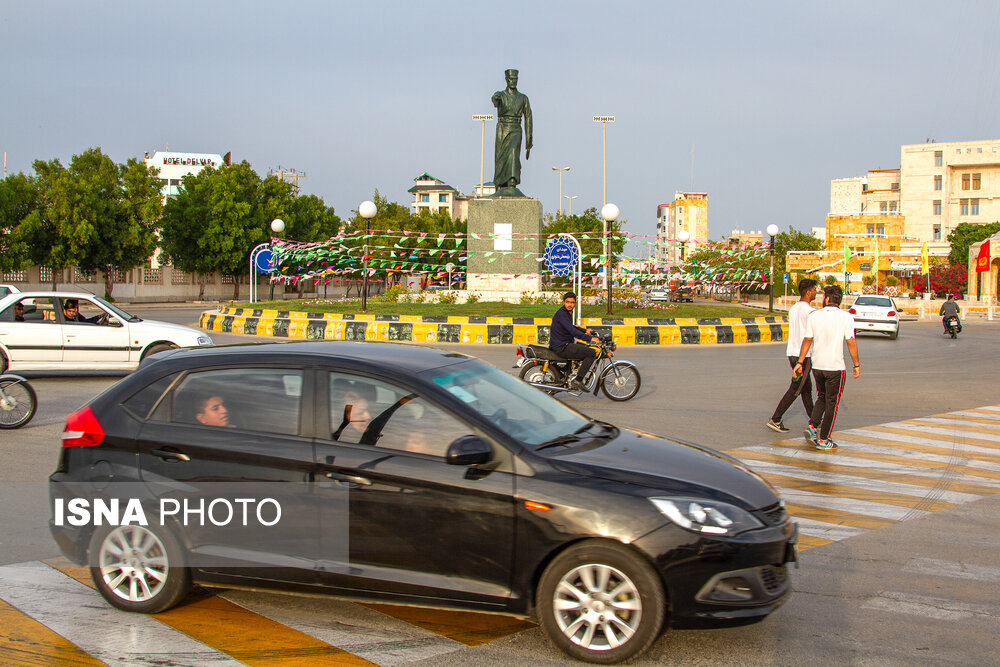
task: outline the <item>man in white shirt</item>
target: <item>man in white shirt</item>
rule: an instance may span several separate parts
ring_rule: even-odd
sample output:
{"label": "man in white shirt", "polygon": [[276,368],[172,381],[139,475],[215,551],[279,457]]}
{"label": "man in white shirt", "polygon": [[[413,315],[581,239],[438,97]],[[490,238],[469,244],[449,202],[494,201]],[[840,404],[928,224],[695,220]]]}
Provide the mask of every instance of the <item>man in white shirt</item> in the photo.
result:
{"label": "man in white shirt", "polygon": [[[800,300],[793,305],[788,314],[789,327],[786,353],[790,366],[794,368],[797,361],[805,331],[806,321],[813,309],[811,304],[818,290],[818,283],[812,279],[806,278],[799,281],[798,286]],[[782,421],[783,415],[800,394],[808,418],[812,413],[814,406],[812,395],[811,368],[809,356],[804,359],[802,370],[798,378],[793,377],[791,384],[779,401],[770,420],[766,423],[767,427],[780,433],[786,433],[790,430],[785,427]]]}
{"label": "man in white shirt", "polygon": [[808,428],[804,431],[806,440],[820,450],[828,451],[837,450],[837,444],[830,438],[846,378],[846,370],[843,349],[845,341],[854,364],[852,376],[856,379],[860,377],[860,365],[854,330],[855,323],[852,315],[839,307],[844,293],[838,285],[824,287],[823,308],[809,315],[800,352],[793,373],[800,371],[808,354],[812,352],[812,372],[817,388],[817,397]]}

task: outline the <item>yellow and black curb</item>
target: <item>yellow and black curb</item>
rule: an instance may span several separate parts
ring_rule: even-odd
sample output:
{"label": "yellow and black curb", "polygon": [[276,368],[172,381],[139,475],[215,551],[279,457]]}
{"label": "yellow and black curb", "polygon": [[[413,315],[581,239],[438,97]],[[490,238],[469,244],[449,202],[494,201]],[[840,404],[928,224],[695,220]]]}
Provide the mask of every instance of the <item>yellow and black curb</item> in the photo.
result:
{"label": "yellow and black curb", "polygon": [[[491,344],[548,344],[550,318],[463,317],[314,313],[238,308],[224,308],[219,311],[203,312],[198,326],[209,331],[264,336],[285,337],[312,340],[397,341]],[[786,341],[788,328],[787,318],[782,315],[753,318],[584,318],[580,324],[600,334],[611,333],[619,345],[722,344]]]}

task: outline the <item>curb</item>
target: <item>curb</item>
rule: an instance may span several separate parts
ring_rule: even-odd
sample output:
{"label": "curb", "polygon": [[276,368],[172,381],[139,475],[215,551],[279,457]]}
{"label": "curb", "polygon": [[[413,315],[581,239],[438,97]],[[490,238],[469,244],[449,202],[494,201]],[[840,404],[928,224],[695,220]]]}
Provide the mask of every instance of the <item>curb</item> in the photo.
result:
{"label": "curb", "polygon": [[[208,331],[314,340],[395,341],[488,344],[548,344],[551,319],[545,318],[528,318],[361,315],[225,308],[218,311],[204,311],[199,318],[198,326]],[[610,333],[618,345],[728,344],[786,341],[788,328],[787,317],[769,317],[751,318],[583,318],[580,324],[600,334]]]}

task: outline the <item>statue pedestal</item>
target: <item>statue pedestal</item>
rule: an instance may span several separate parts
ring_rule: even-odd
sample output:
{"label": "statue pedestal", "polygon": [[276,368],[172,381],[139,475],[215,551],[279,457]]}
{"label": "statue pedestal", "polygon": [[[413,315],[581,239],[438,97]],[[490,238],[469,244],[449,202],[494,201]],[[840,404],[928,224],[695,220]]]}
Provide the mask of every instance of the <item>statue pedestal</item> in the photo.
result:
{"label": "statue pedestal", "polygon": [[467,290],[482,294],[483,300],[510,300],[525,291],[540,292],[542,264],[538,261],[544,245],[541,237],[542,219],[542,207],[539,200],[531,198],[502,198],[473,198],[469,203],[468,226],[468,249],[472,254],[467,261]]}

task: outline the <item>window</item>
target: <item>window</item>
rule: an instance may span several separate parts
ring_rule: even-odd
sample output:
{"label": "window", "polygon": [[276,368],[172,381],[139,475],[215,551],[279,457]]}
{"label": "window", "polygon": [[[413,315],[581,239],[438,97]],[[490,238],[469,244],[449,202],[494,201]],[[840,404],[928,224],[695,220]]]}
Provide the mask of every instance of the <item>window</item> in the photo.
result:
{"label": "window", "polygon": [[970,211],[971,215],[979,215],[979,199],[970,199]]}
{"label": "window", "polygon": [[887,209],[888,205],[887,202],[882,201],[884,202],[880,202],[880,214],[884,216],[887,212],[888,208]]}
{"label": "window", "polygon": [[430,201],[429,196],[429,194],[421,194],[420,197],[420,201],[423,202],[428,202]]}
{"label": "window", "polygon": [[960,199],[960,215],[969,215],[969,199]]}
{"label": "window", "polygon": [[943,151],[935,151],[934,156],[935,166],[943,166]]}
{"label": "window", "polygon": [[439,202],[447,202],[448,198],[447,194],[439,194]]}
{"label": "window", "polygon": [[215,428],[233,428],[251,431],[290,435],[299,433],[299,417],[303,378],[301,370],[265,368],[231,368],[190,373],[179,385],[173,396],[170,406],[165,406],[167,401],[161,401],[151,419],[158,420],[170,415],[169,421],[191,425]]}
{"label": "window", "polygon": [[981,190],[981,173],[973,173],[972,176],[972,190]]}
{"label": "window", "polygon": [[942,176],[938,175],[934,177],[934,190],[938,191],[942,191]]}
{"label": "window", "polygon": [[885,225],[883,224],[878,224],[876,228],[877,235],[880,237],[884,237],[885,235]]}
{"label": "window", "polygon": [[891,184],[891,190],[894,191],[899,191],[900,187],[900,183],[899,182],[895,182]]}
{"label": "window", "polygon": [[933,215],[942,215],[941,204],[941,200],[933,200]]}
{"label": "window", "polygon": [[971,175],[967,173],[962,175],[962,190],[966,190],[970,189],[970,183]]}
{"label": "window", "polygon": [[875,225],[873,224],[868,224],[867,227],[867,236],[870,237],[874,236],[875,232]]}
{"label": "window", "polygon": [[941,241],[941,225],[936,223],[933,227],[933,240],[937,241]]}
{"label": "window", "polygon": [[897,212],[897,208],[898,208],[897,202],[890,202],[889,205],[889,209],[890,213],[894,213]]}
{"label": "window", "polygon": [[982,147],[978,147],[977,149],[977,153],[982,153],[983,151]]}

